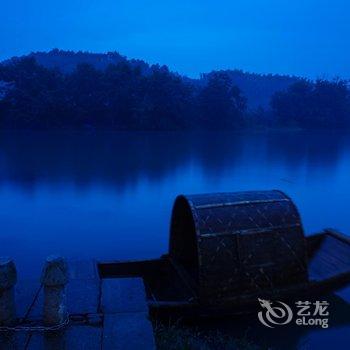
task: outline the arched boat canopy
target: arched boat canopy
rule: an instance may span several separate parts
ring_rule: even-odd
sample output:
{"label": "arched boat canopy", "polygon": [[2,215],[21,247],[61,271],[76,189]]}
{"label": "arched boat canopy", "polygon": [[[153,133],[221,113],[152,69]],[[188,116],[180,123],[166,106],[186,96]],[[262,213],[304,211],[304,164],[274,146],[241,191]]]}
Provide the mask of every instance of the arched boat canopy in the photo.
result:
{"label": "arched boat canopy", "polygon": [[182,266],[192,281],[200,297],[209,301],[221,298],[227,298],[245,292],[258,292],[268,289],[287,286],[307,280],[306,259],[306,243],[300,217],[295,205],[287,195],[280,191],[258,191],[192,195],[181,195],[176,198],[173,208],[171,221],[169,253],[170,258],[178,264]]}

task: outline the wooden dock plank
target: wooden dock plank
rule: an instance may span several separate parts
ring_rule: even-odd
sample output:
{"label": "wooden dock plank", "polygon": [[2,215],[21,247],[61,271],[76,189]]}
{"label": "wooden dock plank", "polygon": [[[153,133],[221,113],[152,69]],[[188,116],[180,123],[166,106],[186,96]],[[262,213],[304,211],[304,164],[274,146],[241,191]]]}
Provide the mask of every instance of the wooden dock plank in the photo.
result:
{"label": "wooden dock plank", "polygon": [[[67,306],[70,315],[76,315],[66,329],[54,332],[31,332],[27,331],[0,334],[0,349],[31,349],[35,350],[48,349],[53,350],[60,349],[80,349],[93,350],[102,348],[107,350],[122,349],[155,349],[155,345],[152,325],[148,317],[148,309],[145,290],[142,279],[138,278],[106,279],[102,284],[93,261],[88,262],[69,262],[70,272],[70,278],[67,288]],[[38,280],[24,282],[18,285],[16,293],[18,308],[18,315],[24,320],[39,320],[39,325],[42,319],[43,301],[43,291]],[[102,310],[104,315],[98,314]]]}
{"label": "wooden dock plank", "polygon": [[26,332],[17,332],[5,333],[1,332],[0,335],[0,349],[3,350],[11,350],[18,349],[20,350],[25,349],[26,344],[28,339],[28,333]]}
{"label": "wooden dock plank", "polygon": [[71,325],[64,331],[48,334],[33,333],[30,339],[26,350],[67,350],[74,349],[95,350],[101,348],[102,328],[83,325]]}
{"label": "wooden dock plank", "polygon": [[67,306],[69,314],[78,314],[97,313],[99,304],[100,294],[100,282],[97,280],[93,280],[73,280],[68,284],[67,289]]}
{"label": "wooden dock plank", "polygon": [[145,290],[142,278],[114,278],[110,279],[102,279],[101,311],[106,314],[128,312],[128,313],[135,312],[148,312],[148,309]]}
{"label": "wooden dock plank", "polygon": [[41,287],[40,283],[39,278],[36,280],[25,280],[19,279],[19,280],[15,288],[15,293],[16,307],[17,317],[22,320],[29,312],[30,308],[34,302],[38,294]]}
{"label": "wooden dock plank", "polygon": [[97,271],[96,261],[90,260],[88,261],[70,261],[69,264],[70,281],[67,287],[67,302],[68,312],[71,314],[78,314],[97,313],[100,301],[100,280]]}
{"label": "wooden dock plank", "polygon": [[101,305],[101,309],[104,314],[102,349],[109,350],[113,349],[120,350],[124,349],[137,350],[141,349],[146,350],[155,348],[152,324],[148,318],[148,308],[145,290],[142,278],[134,277],[136,278],[127,278],[103,279],[102,286]]}
{"label": "wooden dock plank", "polygon": [[97,279],[99,278],[97,270],[96,262],[93,260],[71,260],[68,262],[69,270],[69,276],[70,280],[81,279],[85,280],[92,279]]}
{"label": "wooden dock plank", "polygon": [[155,350],[155,345],[153,333],[153,329],[151,323],[148,319],[146,313],[142,312],[137,312],[135,313],[121,313],[109,315],[105,315],[103,332],[102,347],[103,350],[126,350],[124,349],[133,350]]}
{"label": "wooden dock plank", "polygon": [[[19,279],[15,287],[16,312],[19,322],[23,321],[28,313],[36,298],[40,289],[40,283],[39,279],[33,280]],[[24,349],[29,337],[28,332],[0,332],[0,350]]]}
{"label": "wooden dock plank", "polygon": [[[69,262],[70,279],[67,285],[67,306],[69,314],[80,314],[97,313],[100,300],[100,282],[93,261],[80,261],[78,262]],[[28,319],[38,319],[42,318],[43,302],[43,290],[41,290],[36,301],[30,310]]]}

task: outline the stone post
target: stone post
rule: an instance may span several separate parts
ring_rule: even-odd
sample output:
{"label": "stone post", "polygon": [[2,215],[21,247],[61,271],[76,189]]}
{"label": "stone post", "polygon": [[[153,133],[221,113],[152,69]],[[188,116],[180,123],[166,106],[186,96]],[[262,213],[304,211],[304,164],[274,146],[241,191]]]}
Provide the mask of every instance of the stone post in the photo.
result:
{"label": "stone post", "polygon": [[14,287],[17,281],[17,273],[15,265],[12,259],[3,257],[5,258],[0,258],[0,325],[13,325],[16,321],[15,293],[15,289]]}
{"label": "stone post", "polygon": [[49,256],[46,261],[42,274],[41,280],[44,290],[44,308],[43,312],[44,318],[44,323],[47,325],[56,325],[64,322],[68,316],[66,302],[66,285],[68,282],[68,270],[66,260],[59,256]]}

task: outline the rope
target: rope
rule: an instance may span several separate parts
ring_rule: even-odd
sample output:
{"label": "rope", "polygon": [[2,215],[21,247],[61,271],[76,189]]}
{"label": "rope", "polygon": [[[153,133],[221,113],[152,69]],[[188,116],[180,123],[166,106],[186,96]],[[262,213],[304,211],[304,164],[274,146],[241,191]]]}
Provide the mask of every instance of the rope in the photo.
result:
{"label": "rope", "polygon": [[0,326],[0,332],[10,332],[12,331],[17,332],[24,331],[37,332],[56,331],[61,329],[67,326],[70,321],[68,317],[66,320],[59,324],[51,326],[42,326],[44,325],[30,326],[21,325],[13,326]]}

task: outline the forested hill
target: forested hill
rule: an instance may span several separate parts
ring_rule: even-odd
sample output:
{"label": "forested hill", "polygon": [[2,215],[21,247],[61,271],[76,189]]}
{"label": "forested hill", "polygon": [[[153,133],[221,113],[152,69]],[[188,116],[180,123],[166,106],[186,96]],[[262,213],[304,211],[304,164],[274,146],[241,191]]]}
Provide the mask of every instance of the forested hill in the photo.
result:
{"label": "forested hill", "polygon": [[[234,84],[239,87],[243,94],[247,99],[248,107],[251,109],[255,109],[259,107],[266,109],[270,109],[270,100],[274,93],[285,90],[291,85],[301,79],[299,78],[285,75],[261,74],[251,73],[235,69],[237,70],[228,70],[224,71],[231,79]],[[207,74],[203,74],[202,77],[204,79],[212,73]]]}
{"label": "forested hill", "polygon": [[78,64],[84,63],[89,64],[99,70],[104,70],[111,64],[117,64],[123,62],[127,62],[132,65],[139,68],[146,74],[149,70],[149,65],[141,60],[132,59],[128,60],[125,56],[120,55],[118,52],[98,53],[66,51],[57,49],[54,49],[48,52],[34,52],[22,57],[15,57],[9,60],[4,61],[5,64],[10,63],[11,61],[20,59],[24,57],[33,57],[36,61],[38,63],[46,68],[59,70],[63,73],[70,73],[74,71]]}
{"label": "forested hill", "polygon": [[[151,67],[145,62],[141,60],[130,59],[130,60],[116,52],[102,53],[77,52],[54,49],[48,52],[34,52],[28,55],[28,57],[34,57],[39,64],[47,68],[56,68],[65,73],[70,73],[75,70],[77,65],[83,63],[89,64],[100,70],[106,69],[109,64],[117,64],[121,62],[126,62],[135,67],[139,67],[143,74],[150,74]],[[265,109],[269,109],[271,96],[278,91],[285,90],[289,86],[298,80],[298,78],[284,75],[274,75],[270,74],[266,75],[244,72],[241,70],[226,70],[225,72],[232,80],[235,85],[240,89],[247,100],[247,109],[255,109],[262,106]],[[206,81],[211,73],[207,74],[203,74],[200,79],[189,79],[184,77],[184,79],[191,81],[194,84],[201,84]]]}
{"label": "forested hill", "polygon": [[339,129],[350,128],[350,97],[349,82],[341,79],[311,81],[306,79],[283,76],[251,74],[236,70],[216,71],[202,75],[199,79],[191,79],[170,71],[166,66],[150,65],[140,60],[129,60],[117,53],[98,54],[54,50],[48,53],[34,53],[23,57],[10,59],[0,64],[0,129],[102,129],[125,130],[226,130],[244,128],[276,128],[287,127],[313,129],[317,128],[330,129]]}

